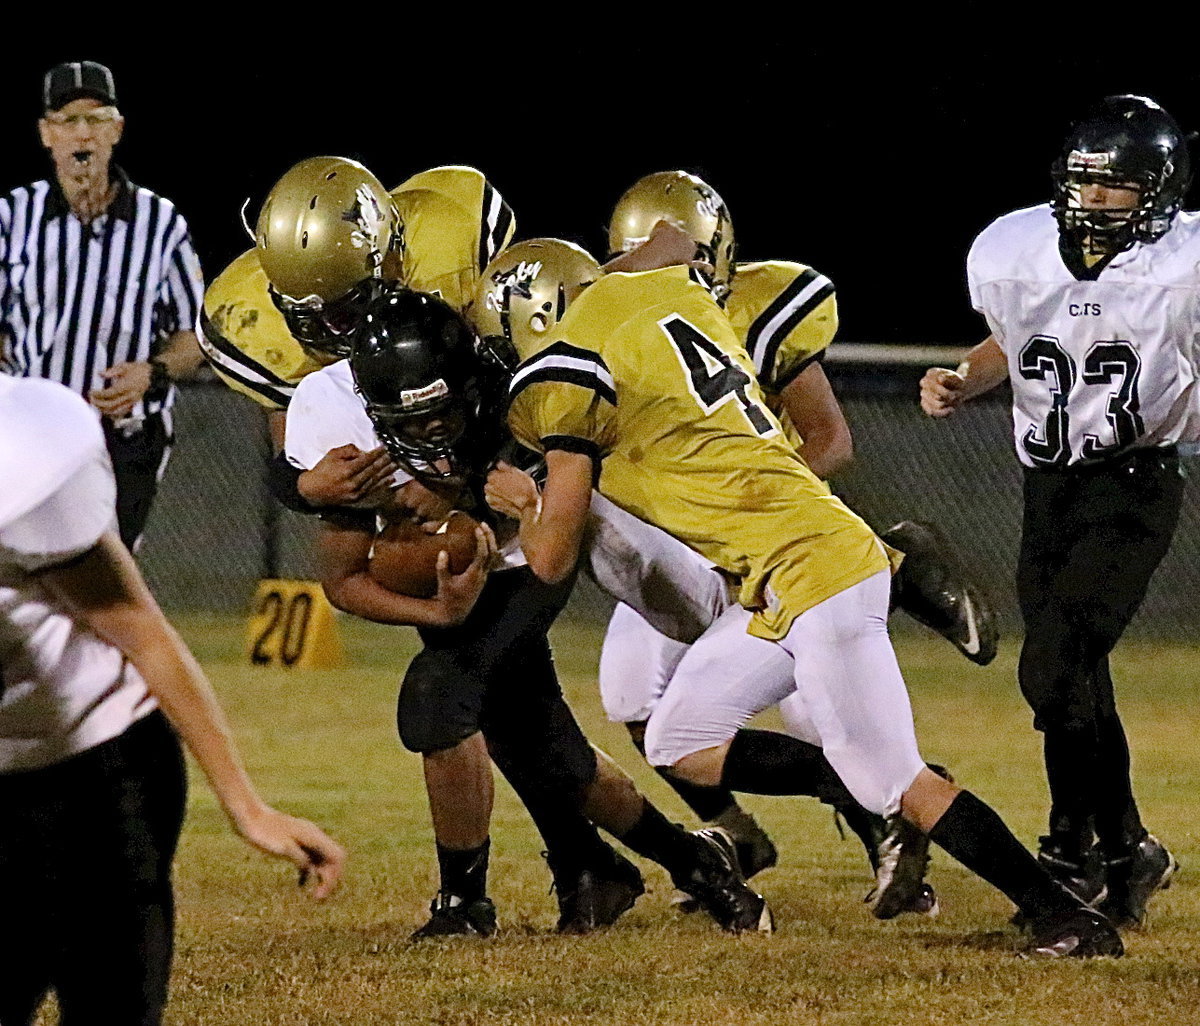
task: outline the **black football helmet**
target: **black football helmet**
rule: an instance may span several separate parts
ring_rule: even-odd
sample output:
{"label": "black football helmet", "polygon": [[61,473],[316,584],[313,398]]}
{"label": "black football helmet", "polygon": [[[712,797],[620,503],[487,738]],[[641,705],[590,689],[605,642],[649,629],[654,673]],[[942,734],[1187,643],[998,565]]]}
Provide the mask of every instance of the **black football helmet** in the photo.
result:
{"label": "black football helmet", "polygon": [[390,455],[419,479],[439,481],[464,480],[486,463],[489,444],[495,449],[501,441],[488,389],[474,351],[474,334],[460,315],[439,298],[395,286],[371,301],[352,337],[351,371],[377,434]]}
{"label": "black football helmet", "polygon": [[[1073,246],[1085,247],[1091,252],[1114,255],[1138,243],[1153,243],[1166,234],[1181,206],[1192,176],[1187,139],[1173,118],[1153,100],[1135,94],[1104,97],[1097,107],[1072,128],[1052,169],[1054,185],[1053,209],[1063,240]],[[1137,187],[1138,198],[1134,207],[1118,209],[1090,209],[1083,206],[1079,192],[1085,184]]]}

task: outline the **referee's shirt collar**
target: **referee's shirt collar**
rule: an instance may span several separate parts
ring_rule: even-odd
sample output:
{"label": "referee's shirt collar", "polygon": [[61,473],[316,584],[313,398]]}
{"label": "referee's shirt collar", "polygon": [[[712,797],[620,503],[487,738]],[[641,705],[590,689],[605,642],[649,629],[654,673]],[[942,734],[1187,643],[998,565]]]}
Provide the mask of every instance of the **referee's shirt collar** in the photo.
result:
{"label": "referee's shirt collar", "polygon": [[[110,167],[110,180],[118,184],[117,194],[102,216],[109,216],[130,222],[134,219],[133,186],[124,170],[114,163]],[[50,219],[70,214],[70,206],[56,178],[52,177],[48,179],[50,188],[46,201],[45,216]]]}

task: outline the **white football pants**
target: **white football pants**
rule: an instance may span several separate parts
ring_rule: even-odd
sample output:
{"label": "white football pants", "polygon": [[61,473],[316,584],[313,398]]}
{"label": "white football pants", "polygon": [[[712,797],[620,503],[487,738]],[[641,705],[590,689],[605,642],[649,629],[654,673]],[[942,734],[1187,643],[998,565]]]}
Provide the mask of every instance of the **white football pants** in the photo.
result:
{"label": "white football pants", "polygon": [[[601,588],[619,600],[608,627],[601,654],[599,679],[602,702],[610,721],[626,723],[647,721],[687,649],[732,603],[726,579],[703,557],[672,536],[630,514],[594,491],[584,549],[584,568]],[[815,731],[799,701],[787,698],[780,705],[787,732],[803,740],[817,743]],[[791,658],[773,643],[761,642],[758,655],[769,664],[761,672],[791,676]]]}
{"label": "white football pants", "polygon": [[678,642],[690,643],[700,637],[731,602],[725,577],[713,569],[712,564],[676,538],[628,513],[594,490],[583,546],[583,569],[602,589],[622,603],[632,607],[659,633]]}
{"label": "white football pants", "polygon": [[752,613],[736,605],[728,608],[680,660],[668,686],[650,716],[645,735],[646,758],[654,766],[672,766],[686,756],[725,743],[757,713],[788,698],[800,706],[829,762],[857,800],[870,811],[889,816],[899,812],[901,797],[925,765],[917,749],[910,702],[886,629],[891,575],[884,570],[800,614],[783,640],[769,643],[745,633]]}

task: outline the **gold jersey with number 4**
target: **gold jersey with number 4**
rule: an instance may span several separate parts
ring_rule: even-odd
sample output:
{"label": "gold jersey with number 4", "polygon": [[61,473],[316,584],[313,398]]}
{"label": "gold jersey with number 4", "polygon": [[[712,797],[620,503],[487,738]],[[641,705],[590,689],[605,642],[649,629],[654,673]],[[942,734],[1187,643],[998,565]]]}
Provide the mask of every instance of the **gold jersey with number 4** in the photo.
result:
{"label": "gold jersey with number 4", "polygon": [[[412,289],[437,295],[460,311],[466,306],[482,268],[510,241],[516,224],[509,206],[479,171],[465,166],[445,166],[416,174],[391,192],[404,226],[403,284]],[[253,249],[235,259],[211,284],[205,294],[200,333],[201,346],[213,369],[227,384],[272,410],[286,408],[300,379],[329,362],[314,358],[291,335],[269,292],[269,283]]]}
{"label": "gold jersey with number 4", "polygon": [[600,491],[629,512],[675,536],[742,582],[739,602],[756,611],[750,632],[772,640],[783,637],[798,614],[890,565],[884,549],[869,527],[826,489],[801,460],[765,404],[753,366],[724,312],[684,267],[645,272],[608,274],[590,287],[569,307],[548,345],[524,354],[510,386],[510,427],[520,442],[539,451],[558,449],[588,453],[601,461]]}
{"label": "gold jersey with number 4", "polygon": [[828,278],[806,265],[783,261],[764,261],[737,265],[725,306],[726,314],[754,365],[756,377],[765,394],[768,406],[779,418],[789,440],[798,448],[803,440],[783,408],[781,392],[812,363],[822,358],[837,332],[838,316],[834,286]]}

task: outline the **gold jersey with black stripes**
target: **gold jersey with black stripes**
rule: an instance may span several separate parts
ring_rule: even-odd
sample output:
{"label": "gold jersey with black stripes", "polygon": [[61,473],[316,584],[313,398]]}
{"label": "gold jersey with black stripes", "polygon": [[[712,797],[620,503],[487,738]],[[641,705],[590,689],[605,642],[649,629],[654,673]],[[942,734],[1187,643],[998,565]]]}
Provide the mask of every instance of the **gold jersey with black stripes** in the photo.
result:
{"label": "gold jersey with black stripes", "polygon": [[706,288],[680,266],[639,273],[610,273],[588,288],[568,309],[546,346],[524,354],[510,385],[510,427],[520,443],[536,450],[563,449],[588,453],[600,461],[599,490],[626,510],[673,535],[742,582],[739,601],[756,612],[750,632],[765,638],[780,639],[800,613],[890,565],[886,553],[873,532],[814,476],[784,436],[755,379],[755,369],[728,319]]}
{"label": "gold jersey with black stripes", "polygon": [[254,248],[234,259],[214,280],[205,292],[198,333],[201,349],[216,374],[233,389],[248,396],[269,409],[284,410],[290,401],[296,385],[303,377],[335,359],[321,361],[293,339],[281,314],[271,299],[266,276]]}
{"label": "gold jersey with black stripes", "polygon": [[[433,292],[433,288],[418,288],[413,281],[431,285],[444,275],[458,275],[459,295],[441,294],[446,301],[460,309],[464,307],[482,270],[511,242],[515,229],[515,218],[512,209],[481,172],[468,166],[448,165],[430,169],[412,176],[391,192],[406,227],[407,248],[415,250],[414,259],[429,266],[406,271],[406,284],[419,291]],[[447,218],[463,218],[446,211],[436,218],[430,193],[457,204],[465,213],[466,223],[455,225],[455,230],[446,230]],[[417,217],[426,222],[423,232],[412,225]],[[469,280],[461,279],[464,272]]]}
{"label": "gold jersey with black stripes", "polygon": [[[417,291],[437,295],[457,309],[463,310],[485,265],[511,240],[516,224],[510,207],[477,169],[461,166],[443,166],[412,176],[391,193],[404,224],[402,284]],[[216,278],[205,294],[200,333],[201,346],[213,369],[228,385],[271,409],[286,409],[298,380],[329,362],[311,354],[293,338],[271,298],[265,274],[253,249],[237,258]]]}
{"label": "gold jersey with black stripes", "polygon": [[799,449],[802,443],[799,433],[784,409],[781,394],[785,387],[814,361],[821,359],[835,336],[838,326],[837,302],[833,283],[825,276],[804,264],[782,261],[762,261],[737,265],[725,306],[730,321],[754,364],[757,378],[766,396],[768,405],[779,418],[790,441]]}

